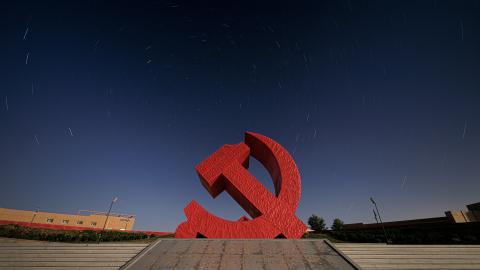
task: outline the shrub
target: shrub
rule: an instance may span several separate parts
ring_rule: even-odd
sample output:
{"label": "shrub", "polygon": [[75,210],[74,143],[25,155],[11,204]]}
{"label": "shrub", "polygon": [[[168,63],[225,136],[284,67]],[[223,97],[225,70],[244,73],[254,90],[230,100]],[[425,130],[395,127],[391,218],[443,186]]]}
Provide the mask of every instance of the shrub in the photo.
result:
{"label": "shrub", "polygon": [[78,231],[56,230],[25,227],[17,225],[0,225],[0,237],[17,238],[35,240],[42,240],[64,242],[93,242],[98,241],[100,236],[102,241],[120,241],[142,239],[156,238],[156,236],[150,235],[143,233],[135,233],[116,231],[105,231],[102,233],[92,230]]}

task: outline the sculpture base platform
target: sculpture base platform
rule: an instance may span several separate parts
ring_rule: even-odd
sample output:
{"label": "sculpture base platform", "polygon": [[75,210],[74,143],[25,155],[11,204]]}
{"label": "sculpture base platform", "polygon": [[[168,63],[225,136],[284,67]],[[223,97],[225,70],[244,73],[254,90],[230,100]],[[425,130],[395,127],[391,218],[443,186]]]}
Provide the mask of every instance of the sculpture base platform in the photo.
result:
{"label": "sculpture base platform", "polygon": [[155,242],[135,257],[121,269],[127,270],[154,269],[223,269],[227,270],[244,269],[273,269],[277,270],[290,269],[358,269],[355,264],[350,261],[329,242],[322,239],[302,239],[296,240],[282,239],[162,239]]}

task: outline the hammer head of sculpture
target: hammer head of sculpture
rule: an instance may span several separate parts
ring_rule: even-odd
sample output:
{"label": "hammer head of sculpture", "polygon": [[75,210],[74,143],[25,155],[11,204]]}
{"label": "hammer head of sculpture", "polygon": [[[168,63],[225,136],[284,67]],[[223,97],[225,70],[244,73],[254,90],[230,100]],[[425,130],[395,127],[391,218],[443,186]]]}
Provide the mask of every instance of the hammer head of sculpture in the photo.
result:
{"label": "hammer head of sculpture", "polygon": [[[224,191],[228,192],[237,203],[249,214],[252,219],[243,217],[236,221],[226,220],[213,215],[205,210],[193,200],[184,210],[188,220],[179,225],[176,231],[176,237],[183,238],[201,237],[216,238],[273,238],[277,237],[298,238],[302,236],[306,230],[305,224],[296,217],[295,213],[300,197],[301,188],[300,177],[297,167],[289,153],[279,144],[273,140],[260,134],[248,132],[245,135],[245,141],[234,145],[224,145],[196,167],[197,172],[203,185],[214,198]],[[268,190],[247,170],[250,155],[260,161],[270,173],[275,187],[275,195]]]}
{"label": "hammer head of sculpture", "polygon": [[214,198],[220,194],[221,192],[225,190],[225,185],[228,181],[223,174],[224,171],[233,164],[238,163],[242,164],[246,168],[248,168],[250,151],[249,147],[244,142],[234,145],[224,145],[205,160],[195,167],[202,184]]}

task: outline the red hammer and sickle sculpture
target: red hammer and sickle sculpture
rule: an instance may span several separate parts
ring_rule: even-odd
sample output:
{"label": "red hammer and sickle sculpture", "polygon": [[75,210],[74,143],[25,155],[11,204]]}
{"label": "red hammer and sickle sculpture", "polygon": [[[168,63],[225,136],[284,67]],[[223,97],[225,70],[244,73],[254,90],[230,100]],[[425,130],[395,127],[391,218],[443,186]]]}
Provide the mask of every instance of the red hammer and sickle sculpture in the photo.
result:
{"label": "red hammer and sickle sculpture", "polygon": [[[299,202],[301,191],[301,185],[300,174],[294,161],[288,152],[279,144],[273,140],[260,134],[245,132],[245,141],[234,145],[225,145],[197,166],[196,170],[203,185],[214,198],[225,189],[234,199],[252,218],[251,220],[244,217],[236,221],[231,221],[220,218],[208,212],[195,201],[190,202],[184,210],[188,220],[177,227],[175,234],[176,238],[193,238],[198,237],[219,238],[300,238],[305,232],[307,227],[295,214]],[[275,195],[268,190],[247,170],[250,154],[262,163],[268,171],[274,183]]]}

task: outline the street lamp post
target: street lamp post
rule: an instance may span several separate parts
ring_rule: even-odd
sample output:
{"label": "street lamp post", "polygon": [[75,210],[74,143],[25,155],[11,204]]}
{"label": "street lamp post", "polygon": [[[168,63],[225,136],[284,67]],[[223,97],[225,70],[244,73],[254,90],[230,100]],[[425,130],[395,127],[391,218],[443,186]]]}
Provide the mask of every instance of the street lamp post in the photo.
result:
{"label": "street lamp post", "polygon": [[39,208],[37,208],[33,215],[32,220],[31,218],[30,224],[32,224],[36,216],[39,211]]}
{"label": "street lamp post", "polygon": [[104,225],[103,226],[100,236],[98,239],[98,243],[100,242],[102,235],[102,234],[105,230],[108,220],[110,213],[112,209],[113,205],[118,199],[118,197],[114,197],[111,202],[107,214]]}
{"label": "street lamp post", "polygon": [[373,209],[374,217],[376,221],[376,222],[378,225],[379,221],[377,217],[377,215],[375,209]]}
{"label": "street lamp post", "polygon": [[[383,221],[382,221],[380,213],[376,203],[374,199],[372,198],[374,197],[370,197],[370,200],[374,205],[377,212],[378,218],[380,221],[383,231],[387,244],[391,243],[390,242],[389,238],[388,237],[387,233],[385,229]],[[375,215],[375,210],[374,213]]]}

